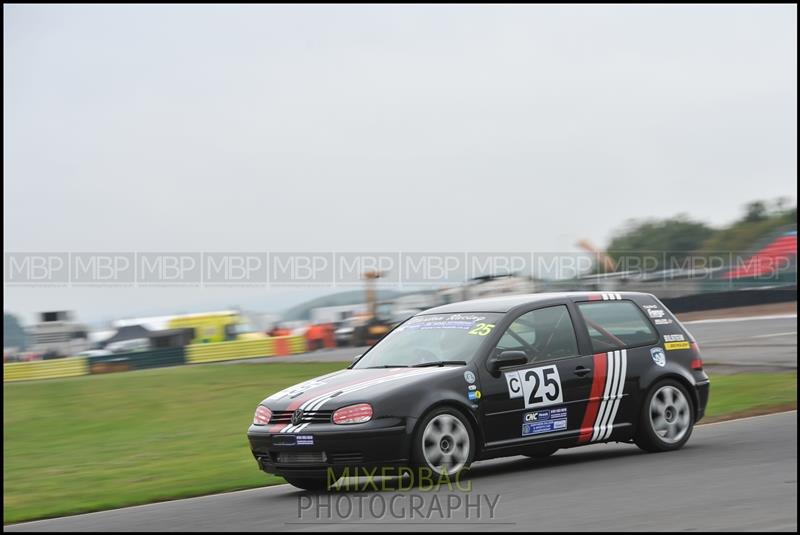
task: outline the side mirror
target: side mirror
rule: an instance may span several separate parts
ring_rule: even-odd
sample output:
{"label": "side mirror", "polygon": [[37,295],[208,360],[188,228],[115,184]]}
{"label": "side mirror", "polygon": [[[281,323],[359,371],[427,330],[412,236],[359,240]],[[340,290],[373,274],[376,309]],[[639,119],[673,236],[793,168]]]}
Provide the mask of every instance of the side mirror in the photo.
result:
{"label": "side mirror", "polygon": [[515,350],[510,350],[508,351],[504,351],[499,354],[494,355],[489,359],[488,363],[490,371],[494,373],[497,372],[503,368],[526,364],[528,360],[527,354],[523,351]]}

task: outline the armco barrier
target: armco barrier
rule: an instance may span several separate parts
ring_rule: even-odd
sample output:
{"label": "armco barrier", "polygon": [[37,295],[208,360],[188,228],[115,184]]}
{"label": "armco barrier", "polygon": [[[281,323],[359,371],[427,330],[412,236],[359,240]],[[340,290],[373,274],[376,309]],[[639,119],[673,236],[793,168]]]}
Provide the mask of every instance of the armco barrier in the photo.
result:
{"label": "armco barrier", "polygon": [[3,381],[6,382],[69,377],[86,375],[89,373],[87,357],[68,357],[70,358],[14,363],[4,363],[3,368]]}

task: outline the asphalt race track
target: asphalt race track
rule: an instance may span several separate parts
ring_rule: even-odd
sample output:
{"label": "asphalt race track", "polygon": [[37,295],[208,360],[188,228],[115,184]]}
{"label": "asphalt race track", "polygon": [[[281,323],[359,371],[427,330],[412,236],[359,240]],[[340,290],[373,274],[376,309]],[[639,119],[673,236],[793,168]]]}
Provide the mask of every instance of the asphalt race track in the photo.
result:
{"label": "asphalt race track", "polygon": [[[407,491],[336,492],[322,495],[309,494],[284,485],[8,526],[6,531],[69,530],[79,531],[156,530],[229,531],[322,530],[348,531],[415,529],[456,531],[557,530],[797,530],[797,412],[791,412],[699,426],[685,448],[673,453],[647,454],[628,444],[597,445],[562,451],[543,461],[517,457],[477,463],[470,472],[471,493],[444,487],[437,492]],[[390,508],[393,497],[396,517],[388,511],[381,516],[381,503]],[[412,495],[419,496],[415,517],[411,518]],[[473,505],[468,519],[463,506],[468,495]],[[451,505],[438,512],[433,503]],[[356,513],[360,499],[362,515]]]}
{"label": "asphalt race track", "polygon": [[704,360],[711,364],[738,365],[752,365],[797,368],[797,315],[783,315],[781,316],[766,316],[747,318],[733,318],[722,320],[702,320],[683,323],[698,341]]}

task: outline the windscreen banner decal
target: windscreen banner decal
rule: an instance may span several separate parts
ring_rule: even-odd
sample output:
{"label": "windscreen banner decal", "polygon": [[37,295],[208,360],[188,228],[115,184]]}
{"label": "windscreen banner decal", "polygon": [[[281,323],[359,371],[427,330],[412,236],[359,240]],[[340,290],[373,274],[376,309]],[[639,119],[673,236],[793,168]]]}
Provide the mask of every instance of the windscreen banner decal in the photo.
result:
{"label": "windscreen banner decal", "polygon": [[466,314],[452,314],[450,315],[422,316],[416,317],[401,325],[396,330],[398,331],[440,329],[457,329],[470,331],[470,334],[477,334],[483,336],[489,333],[494,326],[493,324],[479,323],[486,319],[485,316]]}

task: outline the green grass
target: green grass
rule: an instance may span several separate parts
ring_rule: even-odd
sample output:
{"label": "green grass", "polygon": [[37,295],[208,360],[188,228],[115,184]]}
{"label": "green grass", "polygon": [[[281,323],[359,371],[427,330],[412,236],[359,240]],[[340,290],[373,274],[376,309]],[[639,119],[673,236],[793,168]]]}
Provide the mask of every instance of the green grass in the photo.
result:
{"label": "green grass", "polygon": [[274,363],[188,366],[127,373],[4,385],[4,523],[115,507],[282,482],[280,478],[260,473],[247,445],[246,432],[257,404],[267,395],[297,382],[344,367],[346,363]]}
{"label": "green grass", "polygon": [[[190,366],[127,373],[4,385],[4,523],[56,516],[277,483],[283,480],[259,472],[249,450],[245,434],[257,403],[268,394],[294,383],[344,367],[346,363],[276,363]],[[796,373],[754,373],[713,377],[708,416],[715,417],[796,404]]]}
{"label": "green grass", "polygon": [[711,377],[710,399],[707,408],[706,415],[709,420],[717,420],[740,415],[755,414],[767,412],[771,409],[782,409],[796,408],[797,398],[797,372],[784,372],[782,373],[745,373],[730,375],[719,375]]}

